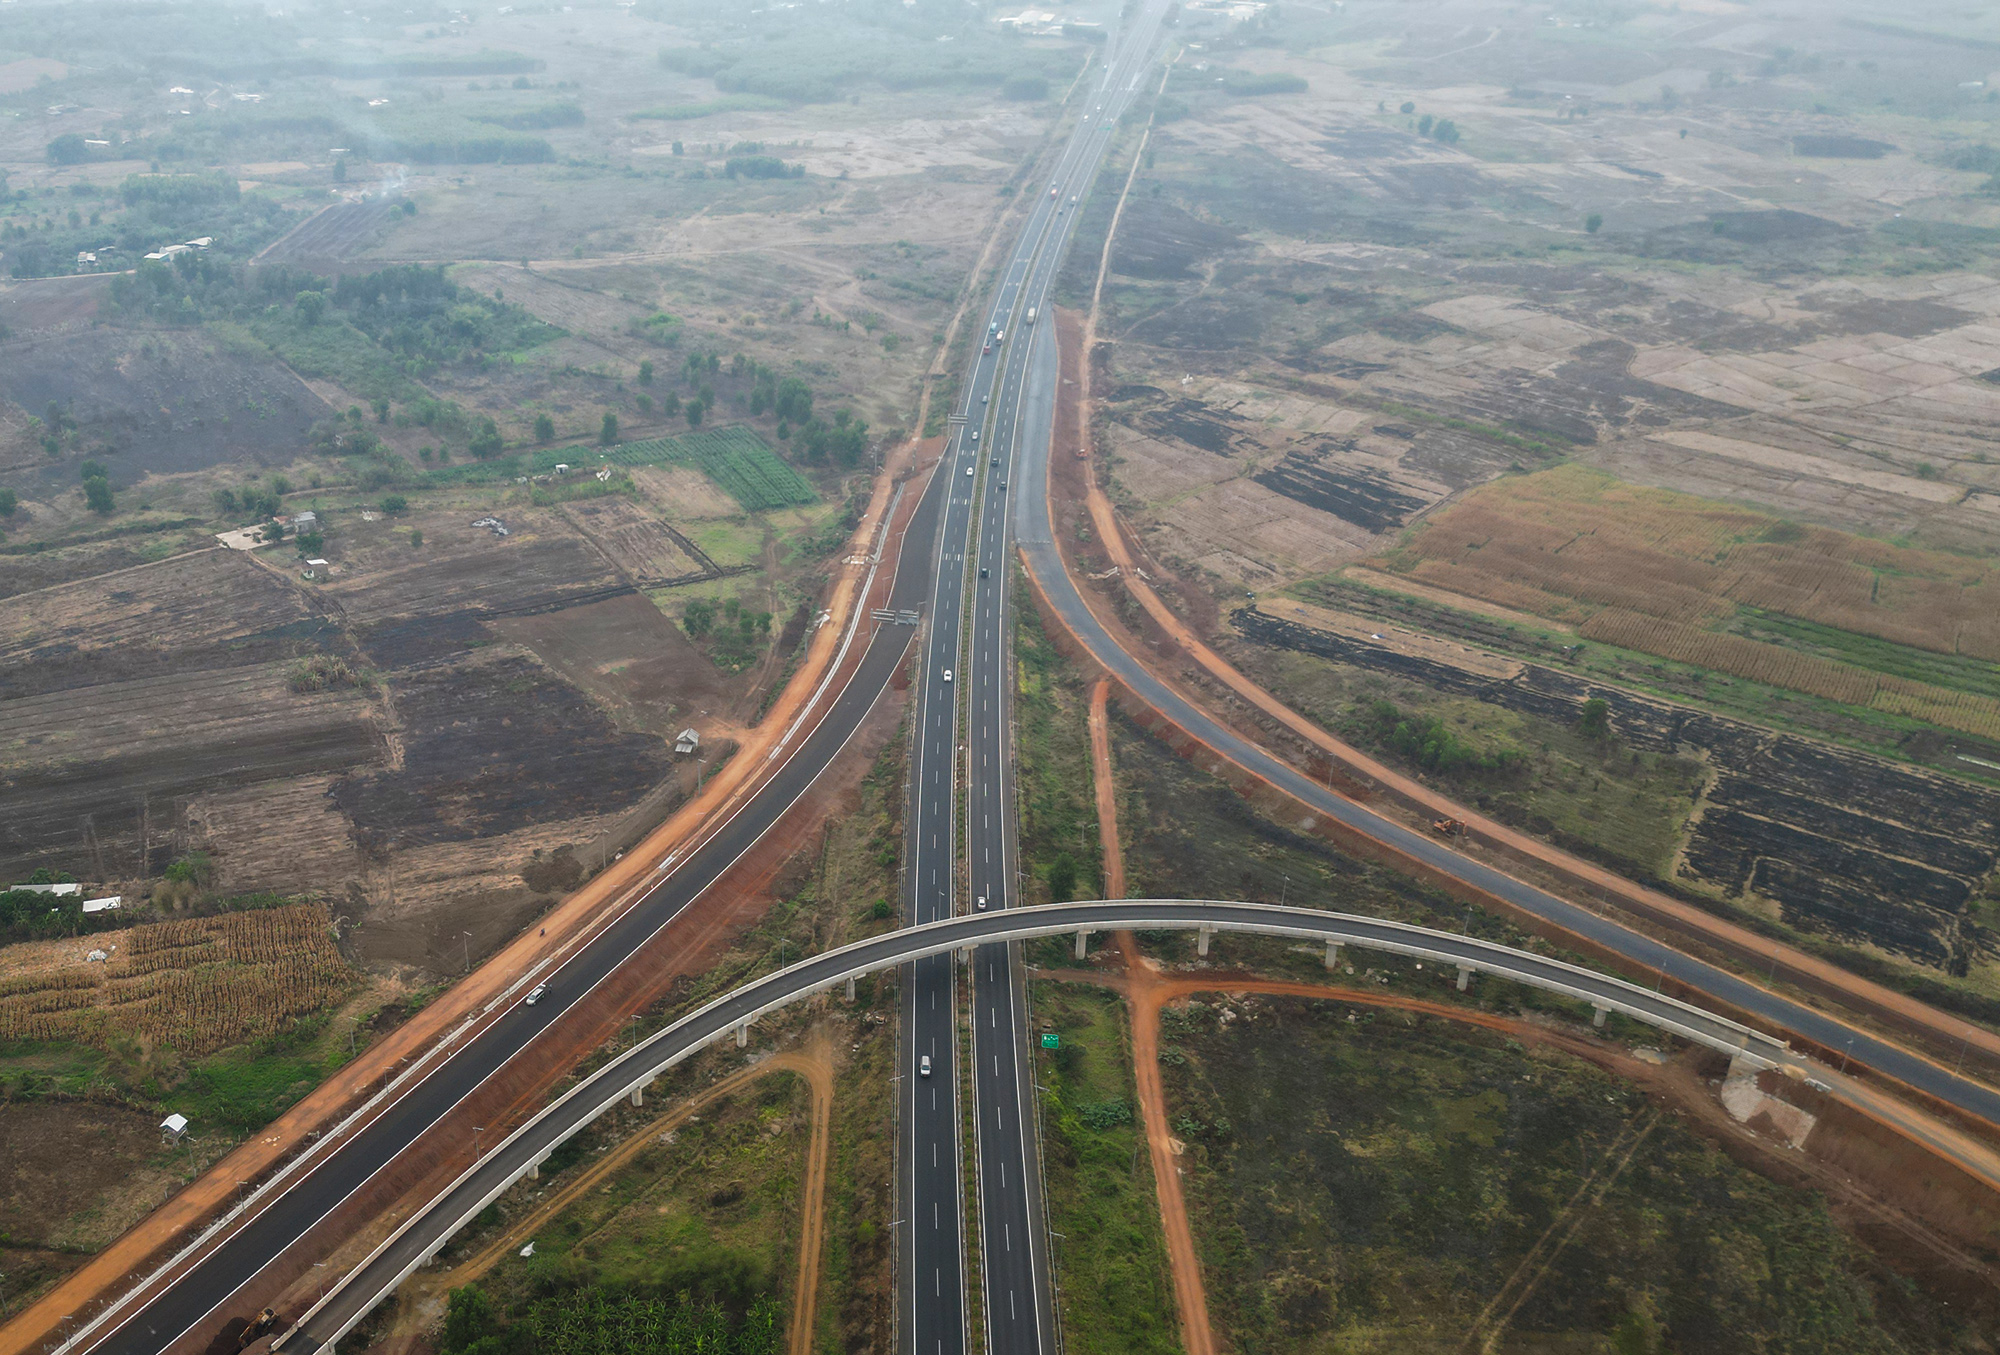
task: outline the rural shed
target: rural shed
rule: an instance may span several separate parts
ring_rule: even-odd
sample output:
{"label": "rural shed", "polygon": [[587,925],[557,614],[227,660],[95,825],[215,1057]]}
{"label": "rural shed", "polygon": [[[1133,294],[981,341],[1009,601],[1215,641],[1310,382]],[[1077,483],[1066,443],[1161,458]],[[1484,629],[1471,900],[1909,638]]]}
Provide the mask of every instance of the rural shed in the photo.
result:
{"label": "rural shed", "polygon": [[122,905],[122,896],[108,896],[84,901],[82,905],[82,911],[85,915],[106,911],[119,909]]}
{"label": "rural shed", "polygon": [[12,889],[34,892],[59,897],[75,895],[83,891],[80,883],[54,883],[52,884],[20,884],[11,886]]}
{"label": "rural shed", "polygon": [[185,1134],[189,1127],[189,1120],[183,1115],[175,1112],[162,1121],[160,1127],[164,1137],[177,1142]]}
{"label": "rural shed", "polygon": [[683,729],[677,738],[675,745],[675,753],[684,755],[695,752],[699,748],[700,736],[694,728],[690,727]]}

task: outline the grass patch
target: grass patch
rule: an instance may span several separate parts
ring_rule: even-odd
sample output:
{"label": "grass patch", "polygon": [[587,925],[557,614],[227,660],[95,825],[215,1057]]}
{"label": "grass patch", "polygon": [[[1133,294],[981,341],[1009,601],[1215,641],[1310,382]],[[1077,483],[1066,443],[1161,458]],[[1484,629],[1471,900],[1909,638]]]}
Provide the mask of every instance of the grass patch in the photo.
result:
{"label": "grass patch", "polygon": [[1036,1050],[1037,1077],[1049,1087],[1044,1120],[1050,1227],[1063,1237],[1054,1243],[1066,1344],[1071,1351],[1161,1355],[1181,1349],[1150,1166],[1137,1116],[1126,1009],[1119,996],[1097,989],[1037,982],[1031,1003],[1038,1023],[1058,1034],[1062,1045],[1055,1051]]}
{"label": "grass patch", "polygon": [[1025,903],[1101,897],[1101,852],[1087,721],[1088,693],[1043,631],[1039,614],[1030,606],[1016,612],[1014,721],[1024,863],[1030,876]]}
{"label": "grass patch", "polygon": [[1835,1221],[1821,1196],[1763,1178],[1652,1106],[1640,1091],[1577,1060],[1434,1019],[1345,1009],[1339,1002],[1224,1000],[1187,1006],[1163,1023],[1163,1072],[1178,1134],[1186,1139],[1189,1203],[1214,1317],[1231,1346],[1280,1354],[1331,1349],[1397,1352],[1453,1348],[1495,1330],[1480,1317],[1552,1225],[1577,1228],[1566,1244],[1542,1257],[1507,1294],[1523,1297],[1500,1348],[1749,1351],[1959,1349],[1980,1319],[1928,1297]]}

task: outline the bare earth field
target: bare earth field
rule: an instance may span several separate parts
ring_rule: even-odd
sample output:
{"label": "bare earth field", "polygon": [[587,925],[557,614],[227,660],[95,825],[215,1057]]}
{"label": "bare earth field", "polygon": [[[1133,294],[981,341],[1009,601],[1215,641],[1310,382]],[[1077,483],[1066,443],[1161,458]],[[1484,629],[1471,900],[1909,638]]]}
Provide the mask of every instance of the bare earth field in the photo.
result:
{"label": "bare earth field", "polygon": [[[1960,46],[1911,36],[1862,6],[1845,27],[1799,7],[1743,16],[1649,7],[1585,20],[1442,4],[1418,14],[1377,5],[1269,16],[1236,32],[1190,15],[1188,51],[1089,199],[1061,288],[1087,307],[1114,204],[1138,155],[1103,280],[1096,429],[1112,492],[1151,556],[1234,660],[1327,724],[1446,778],[1487,810],[1622,869],[1835,947],[1861,967],[1927,972],[1995,991],[1991,766],[2000,766],[2000,679],[1984,600],[2000,498],[2000,311],[2000,211],[1972,168],[1997,119]],[[1608,702],[1614,753],[1569,746],[1591,700]],[[1676,808],[1651,766],[1699,767]],[[1397,738],[1422,717],[1448,739]]]}

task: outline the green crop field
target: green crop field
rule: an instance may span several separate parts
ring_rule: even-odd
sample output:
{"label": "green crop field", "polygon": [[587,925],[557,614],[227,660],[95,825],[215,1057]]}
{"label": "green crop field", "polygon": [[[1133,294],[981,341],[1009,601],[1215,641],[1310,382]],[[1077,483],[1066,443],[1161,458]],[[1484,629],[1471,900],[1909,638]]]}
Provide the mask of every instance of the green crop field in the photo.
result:
{"label": "green crop field", "polygon": [[627,466],[658,464],[686,465],[700,470],[738,501],[749,512],[817,502],[818,497],[811,484],[778,457],[752,429],[739,425],[620,445],[607,456],[612,463]]}

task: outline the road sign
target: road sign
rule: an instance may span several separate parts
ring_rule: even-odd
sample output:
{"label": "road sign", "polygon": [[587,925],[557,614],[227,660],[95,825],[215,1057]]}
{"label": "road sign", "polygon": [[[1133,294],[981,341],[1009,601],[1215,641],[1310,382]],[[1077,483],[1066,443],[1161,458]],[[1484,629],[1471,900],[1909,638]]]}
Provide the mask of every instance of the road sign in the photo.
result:
{"label": "road sign", "polygon": [[1060,1038],[1059,1034],[1051,1032],[1042,1034],[1041,1039],[1041,1048],[1052,1050],[1060,1048]]}

